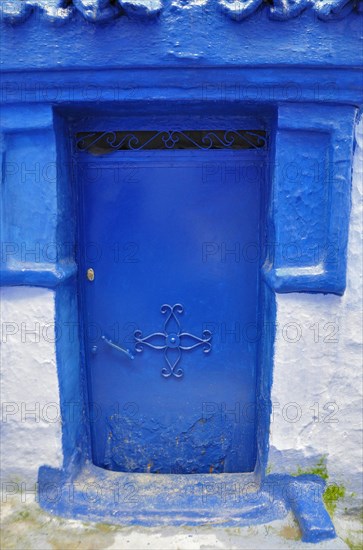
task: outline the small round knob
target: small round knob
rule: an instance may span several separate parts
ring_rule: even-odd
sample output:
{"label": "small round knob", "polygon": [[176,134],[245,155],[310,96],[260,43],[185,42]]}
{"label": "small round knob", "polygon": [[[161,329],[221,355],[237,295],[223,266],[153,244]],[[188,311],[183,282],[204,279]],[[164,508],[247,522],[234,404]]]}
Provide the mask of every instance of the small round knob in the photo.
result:
{"label": "small round knob", "polygon": [[169,348],[176,348],[178,347],[180,343],[180,339],[178,334],[174,333],[172,333],[168,335],[167,334],[166,343]]}

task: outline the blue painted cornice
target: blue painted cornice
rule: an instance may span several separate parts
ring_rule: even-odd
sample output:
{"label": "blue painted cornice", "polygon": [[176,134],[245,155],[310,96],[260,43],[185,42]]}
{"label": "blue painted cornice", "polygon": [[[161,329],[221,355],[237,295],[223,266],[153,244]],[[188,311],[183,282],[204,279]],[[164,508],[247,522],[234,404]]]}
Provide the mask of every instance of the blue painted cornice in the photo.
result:
{"label": "blue painted cornice", "polygon": [[[186,2],[175,0],[168,7],[160,0],[36,0],[9,0],[2,3],[1,14],[4,21],[11,24],[22,23],[32,15],[38,15],[43,19],[52,23],[63,23],[73,18],[79,13],[87,20],[93,22],[103,22],[115,19],[123,15],[140,18],[153,18],[157,16],[165,9],[171,9],[179,12],[206,9],[210,10],[211,0],[190,0]],[[272,1],[260,0],[217,0],[214,6],[216,11],[221,11],[234,20],[240,21],[252,15],[256,16],[262,11],[266,11],[271,19],[283,21],[291,19],[300,15],[306,10],[310,10],[321,20],[334,20],[342,18],[352,12],[358,13],[361,9],[361,0],[276,0]]]}

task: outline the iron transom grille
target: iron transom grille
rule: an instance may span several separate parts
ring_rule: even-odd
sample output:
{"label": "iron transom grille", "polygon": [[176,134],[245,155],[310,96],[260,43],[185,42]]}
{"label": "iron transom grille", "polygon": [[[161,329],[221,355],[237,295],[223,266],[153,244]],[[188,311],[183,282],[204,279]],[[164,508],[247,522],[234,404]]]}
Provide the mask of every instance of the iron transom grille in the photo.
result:
{"label": "iron transom grille", "polygon": [[267,149],[267,134],[265,130],[170,130],[152,131],[148,130],[140,131],[116,131],[78,132],[76,136],[77,150],[86,151],[96,156],[110,153],[114,151],[167,150],[175,149],[190,150],[194,149],[201,150],[216,150]]}

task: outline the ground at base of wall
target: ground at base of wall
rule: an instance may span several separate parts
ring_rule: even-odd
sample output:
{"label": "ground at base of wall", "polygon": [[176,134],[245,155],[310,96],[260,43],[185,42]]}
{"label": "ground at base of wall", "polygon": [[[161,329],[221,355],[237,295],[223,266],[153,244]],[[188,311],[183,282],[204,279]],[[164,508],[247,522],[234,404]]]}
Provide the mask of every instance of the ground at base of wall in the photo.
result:
{"label": "ground at base of wall", "polygon": [[145,550],[191,550],[208,549],[275,550],[314,549],[337,550],[350,549],[357,550],[363,548],[361,524],[358,520],[341,516],[335,521],[340,538],[316,544],[301,543],[299,529],[293,517],[289,516],[283,520],[264,525],[236,528],[223,528],[210,525],[198,527],[170,527],[166,528],[122,527],[68,520],[50,515],[42,510],[34,500],[29,501],[28,496],[25,504],[14,498],[1,505],[1,549],[6,550],[18,549],[37,550]]}

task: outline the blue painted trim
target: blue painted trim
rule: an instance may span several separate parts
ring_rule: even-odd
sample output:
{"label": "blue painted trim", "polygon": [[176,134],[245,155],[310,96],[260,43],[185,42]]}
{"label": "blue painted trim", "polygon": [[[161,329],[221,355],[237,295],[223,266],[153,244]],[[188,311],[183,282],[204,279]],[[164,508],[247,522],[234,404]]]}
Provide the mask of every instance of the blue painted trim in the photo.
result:
{"label": "blue painted trim", "polygon": [[268,258],[263,269],[265,280],[275,292],[313,292],[343,294],[346,286],[346,267],[349,224],[354,132],[357,110],[349,106],[333,106],[299,105],[290,104],[279,107],[275,141],[276,155],[272,178],[272,194],[270,203],[269,224]]}
{"label": "blue painted trim", "polygon": [[75,263],[70,264],[72,265],[64,266],[58,265],[46,267],[46,268],[35,265],[33,269],[28,266],[23,269],[4,269],[0,271],[0,286],[28,286],[43,287],[52,289],[76,276],[77,271],[77,267]]}
{"label": "blue painted trim", "polygon": [[2,131],[6,132],[29,131],[39,129],[53,129],[53,110],[50,105],[42,103],[32,104],[33,105],[25,104],[21,105],[17,103],[16,105],[4,105],[1,115],[1,125]]}
{"label": "blue painted trim", "polygon": [[266,281],[271,288],[278,293],[288,293],[297,292],[312,293],[335,294],[339,296],[343,296],[346,286],[346,279],[345,270],[340,273],[328,274],[322,266],[321,268],[312,266],[304,268],[290,268],[264,269],[263,274]]}
{"label": "blue painted trim", "polygon": [[[2,24],[2,50],[3,70],[54,69],[59,71],[71,68],[81,70],[139,68],[149,68],[152,72],[158,67],[163,69],[169,66],[199,69],[203,67],[219,67],[224,69],[230,66],[248,67],[265,66],[296,67],[307,68],[317,66],[324,68],[338,67],[361,68],[361,49],[362,45],[361,28],[362,15],[351,12],[344,19],[332,16],[330,23],[318,19],[312,10],[306,10],[299,16],[285,23],[269,18],[268,10],[258,9],[254,17],[246,18],[242,26],[221,13],[212,0],[202,5],[191,6],[188,2],[183,9],[177,9],[169,2],[160,17],[144,21],[131,17],[122,17],[108,25],[92,25],[78,17],[63,25],[43,25],[38,16],[29,18],[26,25],[13,27]],[[44,101],[55,101],[46,88],[39,88]],[[241,13],[247,3],[238,1],[227,4],[238,7]],[[275,16],[282,7],[281,0],[277,0],[273,5]],[[97,90],[86,88],[85,95],[91,100]],[[321,7],[328,8],[331,0],[316,3]],[[76,74],[71,84],[76,84],[80,75]],[[13,51],[20,51],[22,55],[14,56]],[[3,5],[8,6],[14,4],[13,0]],[[179,78],[176,82],[178,87],[183,80]],[[291,0],[282,3],[287,6]],[[247,2],[250,7],[254,2]],[[133,81],[137,89],[138,83]],[[329,8],[326,14],[329,18]]]}
{"label": "blue painted trim", "polygon": [[76,279],[71,279],[68,283],[58,287],[55,298],[55,321],[57,326],[62,328],[60,335],[56,342],[56,352],[60,399],[60,405],[62,421],[62,444],[63,456],[62,475],[75,476],[83,463],[90,458],[90,443],[87,386],[85,367],[83,356],[83,344],[80,338],[80,319],[78,310],[79,306]]}
{"label": "blue painted trim", "polygon": [[134,474],[106,471],[87,462],[77,473],[76,477],[70,477],[54,469],[42,467],[39,472],[39,503],[47,511],[65,517],[121,525],[197,525],[201,523],[217,522],[221,526],[242,526],[268,522],[285,517],[289,510],[293,511],[301,529],[303,542],[318,542],[336,537],[334,527],[322,501],[324,482],[320,477],[311,475],[295,477],[284,475],[268,475],[262,484],[257,483],[252,474],[210,474],[186,475]]}
{"label": "blue painted trim", "polygon": [[[256,386],[258,407],[257,408],[257,426],[256,431],[257,453],[257,458],[255,472],[257,479],[262,480],[265,478],[268,460],[269,448],[269,440],[271,416],[272,410],[271,393],[273,377],[274,353],[274,346],[276,330],[276,306],[275,293],[263,282],[263,278],[261,273],[260,288],[260,296],[259,305],[260,325],[259,329],[262,336],[258,350],[257,362],[259,366],[257,382]],[[266,223],[264,229],[266,231]]]}
{"label": "blue painted trim", "polygon": [[[67,111],[76,118],[80,106],[92,116],[94,101],[101,114],[113,116],[128,105],[130,109],[140,110],[140,101],[158,101],[163,100],[172,106],[172,101],[191,101],[203,104],[218,102],[226,106],[234,104],[247,109],[256,105],[263,106],[270,105],[274,107],[290,103],[347,104],[358,106],[363,104],[363,69],[357,64],[342,63],[335,67],[329,63],[305,65],[302,59],[300,64],[260,61],[251,67],[251,59],[239,59],[237,64],[221,63],[211,67],[201,63],[195,67],[189,63],[155,65],[148,69],[135,65],[119,67],[111,60],[97,69],[95,61],[90,60],[85,66],[73,68],[66,65],[60,70],[39,62],[33,67],[31,58],[24,68],[3,67],[2,77],[1,100],[5,105],[14,105],[10,120],[20,105],[28,105],[28,111],[37,105],[60,107],[63,113]],[[77,67],[77,60],[71,60]]]}
{"label": "blue painted trim", "polygon": [[325,487],[325,483],[323,479],[316,476],[308,475],[302,475],[302,476],[291,478],[289,484],[289,491],[291,495],[296,495],[298,498],[291,498],[290,501],[291,508],[299,524],[302,535],[302,542],[315,542],[315,543],[334,538],[336,535],[334,527],[330,517],[323,503],[322,497]]}
{"label": "blue painted trim", "polygon": [[[79,284],[78,277],[73,277],[57,289],[55,300],[55,311],[56,323],[62,327],[72,327],[72,332],[62,330],[61,337],[56,342],[56,350],[58,377],[60,389],[60,404],[63,422],[62,437],[63,459],[63,474],[70,476],[76,475],[80,465],[91,457],[90,438],[89,398],[83,345],[82,298],[78,288]],[[70,123],[65,117],[55,113],[54,122],[58,162],[64,168],[61,172],[61,177],[57,179],[58,197],[58,208],[57,241],[61,243],[67,242],[73,254],[72,260],[76,263],[76,245],[78,241],[78,207],[79,203],[78,188],[74,179],[72,160],[72,141],[69,137]]]}

